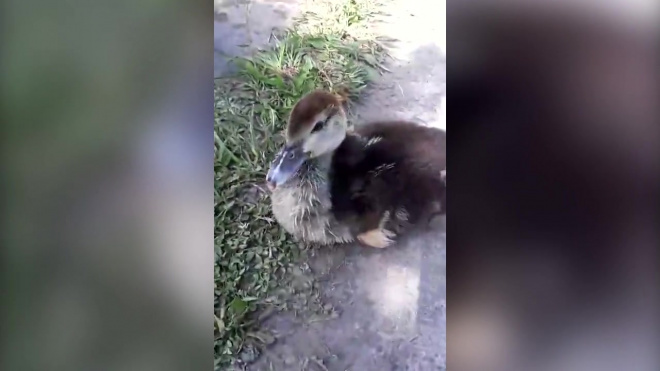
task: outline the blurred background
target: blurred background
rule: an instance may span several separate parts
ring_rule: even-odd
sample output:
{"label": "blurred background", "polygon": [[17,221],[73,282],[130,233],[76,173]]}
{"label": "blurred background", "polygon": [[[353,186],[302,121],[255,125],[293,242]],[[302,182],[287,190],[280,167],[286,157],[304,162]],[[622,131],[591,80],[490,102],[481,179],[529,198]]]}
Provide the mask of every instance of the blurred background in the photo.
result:
{"label": "blurred background", "polygon": [[590,2],[474,1],[448,5],[448,145],[450,173],[447,234],[448,330],[448,368],[455,370],[657,370],[658,231],[657,226],[659,143],[657,2]]}
{"label": "blurred background", "polygon": [[156,370],[211,369],[212,365],[213,216],[212,55],[211,3],[206,1],[71,1],[61,2],[3,1],[0,12],[2,60],[0,76],[3,108],[2,163],[2,320],[1,368],[5,370]]}
{"label": "blurred background", "polygon": [[[213,95],[212,8],[208,1],[4,1],[0,6],[0,62],[2,222],[0,368],[4,370],[155,370],[208,369],[212,367],[213,215]],[[447,112],[451,177],[447,225],[448,363],[451,370],[657,370],[658,256],[658,92],[658,5],[656,1],[488,1],[475,0],[448,5],[448,91]]]}

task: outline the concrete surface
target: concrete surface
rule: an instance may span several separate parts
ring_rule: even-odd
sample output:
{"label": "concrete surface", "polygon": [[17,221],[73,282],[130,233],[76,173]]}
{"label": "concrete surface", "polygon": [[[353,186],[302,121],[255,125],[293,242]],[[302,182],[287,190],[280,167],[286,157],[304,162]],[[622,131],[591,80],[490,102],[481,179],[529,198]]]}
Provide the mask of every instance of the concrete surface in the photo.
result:
{"label": "concrete surface", "polygon": [[369,249],[358,246],[338,247],[334,249],[319,250],[310,261],[310,268],[317,275],[325,300],[333,304],[341,315],[336,319],[300,325],[291,315],[280,315],[269,321],[268,326],[283,336],[256,362],[249,366],[250,370],[274,370],[324,370],[311,362],[305,368],[305,359],[313,357],[321,360],[328,371],[344,371],[445,370],[446,360],[446,280],[445,234],[441,229],[403,239],[398,245],[386,250]]}
{"label": "concrete surface", "polygon": [[266,47],[273,42],[271,35],[274,31],[284,29],[291,25],[293,18],[300,13],[304,1],[296,0],[214,0],[214,77],[219,77],[231,73],[234,65],[230,62],[231,57],[248,55],[255,50]]}
{"label": "concrete surface", "polygon": [[446,2],[442,0],[437,2],[418,0],[391,0],[385,10],[389,15],[386,22],[378,25],[377,34],[399,40],[391,53],[394,59],[389,65],[391,73],[387,73],[368,91],[362,109],[357,112],[356,123],[370,121],[385,118],[389,119],[393,118],[416,121],[445,130],[446,115],[445,110],[446,88]]}
{"label": "concrete surface", "polygon": [[[255,362],[248,366],[248,370],[314,370],[343,371],[446,370],[446,256],[444,227],[440,227],[402,239],[398,244],[385,250],[376,250],[353,245],[315,250],[308,266],[319,280],[321,293],[340,313],[338,319],[302,324],[289,313],[279,314],[265,324],[278,335],[277,341]],[[399,40],[391,54],[397,59],[387,63],[390,70],[369,90],[355,113],[354,123],[386,118],[407,119],[446,129],[444,105],[446,83],[445,70],[445,3],[420,0],[392,0],[386,10],[391,16],[379,28],[379,33]],[[221,50],[240,53],[246,51],[228,46],[228,40],[244,40],[243,27],[225,20],[215,27],[236,32],[236,36],[216,38],[216,44],[221,41]],[[267,40],[265,33],[270,24],[288,22],[284,17],[262,22],[260,40]],[[314,357],[322,361],[323,367],[308,360]],[[287,3],[291,15],[297,8],[295,4]],[[273,9],[270,2],[258,6]],[[229,19],[239,15],[229,12]]]}

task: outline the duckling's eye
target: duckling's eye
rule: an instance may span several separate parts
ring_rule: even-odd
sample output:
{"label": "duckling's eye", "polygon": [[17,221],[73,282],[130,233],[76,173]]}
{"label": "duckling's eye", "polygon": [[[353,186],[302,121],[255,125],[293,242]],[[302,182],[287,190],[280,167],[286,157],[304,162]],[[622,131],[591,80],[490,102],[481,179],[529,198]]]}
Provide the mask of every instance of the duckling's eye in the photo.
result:
{"label": "duckling's eye", "polygon": [[311,132],[313,133],[322,130],[325,124],[325,121],[319,121],[317,122],[316,122],[314,127],[313,128]]}
{"label": "duckling's eye", "polygon": [[288,154],[288,158],[290,159],[293,159],[295,156],[296,155],[292,152]]}

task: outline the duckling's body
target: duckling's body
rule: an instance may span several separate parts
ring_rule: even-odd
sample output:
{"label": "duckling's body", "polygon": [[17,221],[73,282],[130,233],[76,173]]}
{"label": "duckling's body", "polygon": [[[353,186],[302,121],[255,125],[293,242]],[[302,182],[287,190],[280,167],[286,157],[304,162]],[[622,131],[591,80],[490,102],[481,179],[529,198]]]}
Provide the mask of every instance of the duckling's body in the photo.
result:
{"label": "duckling's body", "polygon": [[271,196],[273,214],[283,228],[298,240],[325,245],[337,243],[345,243],[353,241],[355,237],[348,225],[339,222],[332,213],[332,199],[330,190],[329,171],[331,164],[331,157],[325,157],[306,162],[295,175],[286,182],[273,190]]}
{"label": "duckling's body", "polygon": [[426,221],[433,214],[444,212],[446,186],[442,175],[446,165],[446,134],[442,131],[408,122],[389,122],[371,123],[356,130],[356,135],[349,135],[335,153],[331,175],[332,212],[338,220],[354,224],[358,235],[371,232],[371,241],[365,241],[366,235],[357,238],[369,245],[388,245],[390,240],[422,221]]}
{"label": "duckling's body", "polygon": [[[329,104],[314,104],[323,99],[333,102],[325,92],[315,92],[298,103],[292,112],[287,133],[287,144],[276,157],[269,173],[269,182],[278,183],[271,195],[274,216],[280,224],[296,238],[305,242],[327,244],[351,242],[356,239],[372,247],[386,247],[401,233],[427,216],[444,210],[445,132],[408,122],[383,122],[364,125],[347,134],[344,114],[335,101],[330,111],[318,109]],[[306,114],[305,108],[317,108],[317,114]],[[313,148],[326,146],[322,152],[314,154]],[[296,123],[310,121],[309,124],[296,128]],[[317,146],[310,147],[308,142],[316,142]],[[337,130],[332,125],[341,126],[343,131]],[[299,119],[309,115],[307,120]],[[326,142],[336,143],[329,146]]]}

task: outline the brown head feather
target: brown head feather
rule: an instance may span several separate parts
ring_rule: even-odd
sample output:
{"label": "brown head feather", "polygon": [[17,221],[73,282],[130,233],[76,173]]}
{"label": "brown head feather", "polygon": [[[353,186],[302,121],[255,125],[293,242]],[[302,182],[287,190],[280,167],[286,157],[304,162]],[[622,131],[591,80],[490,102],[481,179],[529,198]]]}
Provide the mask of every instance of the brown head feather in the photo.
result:
{"label": "brown head feather", "polygon": [[315,123],[314,120],[316,116],[330,107],[337,107],[341,106],[341,102],[336,95],[326,91],[320,90],[316,90],[303,97],[294,107],[290,115],[286,134],[288,142],[289,141],[299,137],[304,133],[310,130]]}

